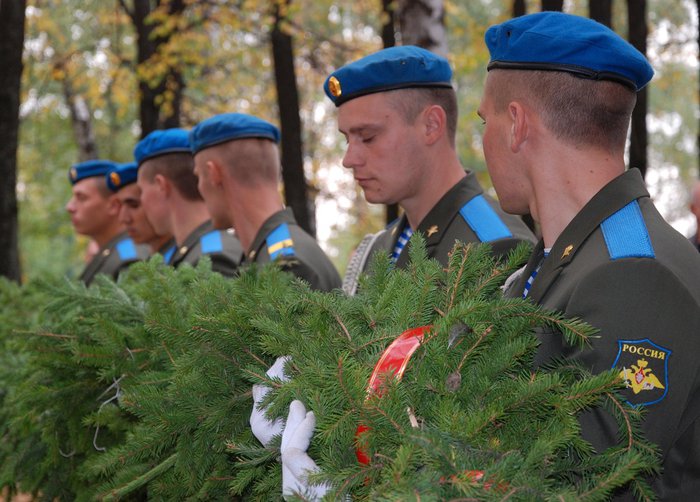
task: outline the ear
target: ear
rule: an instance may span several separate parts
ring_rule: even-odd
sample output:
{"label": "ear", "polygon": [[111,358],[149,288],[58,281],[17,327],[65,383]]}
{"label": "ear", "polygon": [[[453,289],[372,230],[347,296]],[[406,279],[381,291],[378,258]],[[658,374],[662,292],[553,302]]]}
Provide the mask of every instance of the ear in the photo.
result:
{"label": "ear", "polygon": [[206,172],[207,170],[207,175],[211,182],[215,186],[222,186],[224,174],[223,169],[219,162],[212,160],[207,160],[205,166]]}
{"label": "ear", "polygon": [[513,153],[519,152],[526,142],[529,134],[529,118],[523,106],[518,102],[511,102],[508,106],[508,113],[511,121],[510,144],[510,148]]}
{"label": "ear", "polygon": [[109,197],[107,206],[108,214],[116,218],[119,215],[121,207],[121,202],[117,196],[113,194]]}
{"label": "ear", "polygon": [[443,108],[437,105],[431,105],[424,110],[422,115],[425,134],[426,144],[431,145],[435,143],[446,134],[447,124],[446,114]]}
{"label": "ear", "polygon": [[170,194],[172,188],[169,180],[160,174],[155,174],[153,181],[157,186],[162,196],[167,198]]}

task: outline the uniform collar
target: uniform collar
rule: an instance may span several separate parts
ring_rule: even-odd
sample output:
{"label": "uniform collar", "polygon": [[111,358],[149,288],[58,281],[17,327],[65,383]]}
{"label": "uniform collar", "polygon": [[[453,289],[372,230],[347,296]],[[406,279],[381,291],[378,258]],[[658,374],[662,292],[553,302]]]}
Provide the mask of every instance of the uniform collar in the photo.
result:
{"label": "uniform collar", "polygon": [[254,262],[257,256],[266,242],[268,235],[276,228],[283,223],[293,224],[297,225],[291,208],[285,208],[271,215],[263,224],[257,233],[249,250],[243,259]]}
{"label": "uniform collar", "polygon": [[[543,263],[533,284],[528,296],[537,302],[541,299],[564,267],[570,263],[584,242],[600,225],[607,218],[631,202],[642,197],[650,197],[638,168],[634,168],[622,174],[605,185],[576,215],[556,240],[547,258]],[[536,247],[523,275],[525,280],[543,257],[543,244],[541,240]],[[520,287],[519,283],[513,287]]]}
{"label": "uniform collar", "polygon": [[174,265],[180,263],[195,246],[203,235],[214,229],[213,224],[211,220],[207,220],[192,231],[181,244],[177,244],[178,246],[172,259],[172,264]]}
{"label": "uniform collar", "polygon": [[[426,242],[427,249],[437,246],[442,240],[453,219],[458,216],[460,210],[466,202],[484,192],[474,172],[469,172],[450,189],[435,205],[423,219],[415,231],[420,232]],[[405,213],[392,230],[392,243],[395,244],[407,222]],[[408,259],[410,240],[397,260],[397,266],[403,266]]]}

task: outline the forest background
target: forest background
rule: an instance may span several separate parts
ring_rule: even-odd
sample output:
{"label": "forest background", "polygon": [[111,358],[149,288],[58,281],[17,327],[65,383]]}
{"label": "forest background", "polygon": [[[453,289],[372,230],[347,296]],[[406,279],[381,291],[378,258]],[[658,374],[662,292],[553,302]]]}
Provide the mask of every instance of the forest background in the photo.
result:
{"label": "forest background", "polygon": [[[342,274],[350,252],[366,232],[379,230],[397,209],[367,204],[349,172],[341,164],[345,141],[337,129],[334,107],[322,92],[323,79],[335,68],[387,45],[413,43],[447,56],[453,68],[460,109],[457,147],[464,166],[478,173],[484,186],[490,187],[481,148],[481,123],[476,114],[489,55],[482,38],[487,27],[520,13],[552,9],[598,18],[645,50],[657,73],[644,96],[643,135],[632,140],[629,163],[643,168],[651,194],[665,217],[686,236],[694,231],[694,220],[688,213],[688,189],[698,177],[699,110],[698,0],[569,0],[565,1],[475,0],[171,0],[0,0],[0,109],[0,274],[24,280],[47,275],[77,275],[82,267],[86,240],[75,235],[64,207],[71,194],[67,173],[73,163],[97,157],[130,162],[135,142],[153,129],[177,126],[188,128],[213,114],[237,111],[256,115],[282,126],[283,185],[286,198],[301,224],[315,234]],[[14,68],[20,68],[17,137],[3,129],[12,107],[4,107]],[[10,50],[13,35],[21,37],[22,59]]]}

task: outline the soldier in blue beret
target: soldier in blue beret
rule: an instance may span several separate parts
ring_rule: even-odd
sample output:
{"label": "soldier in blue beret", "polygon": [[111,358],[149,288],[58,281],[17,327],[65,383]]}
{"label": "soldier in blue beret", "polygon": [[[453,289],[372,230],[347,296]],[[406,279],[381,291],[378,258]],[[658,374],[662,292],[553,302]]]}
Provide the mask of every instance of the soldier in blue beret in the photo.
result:
{"label": "soldier in blue beret", "polygon": [[338,126],[348,143],[342,165],[350,169],[369,203],[398,204],[404,211],[403,216],[375,235],[367,236],[358,247],[351,260],[344,279],[344,289],[351,294],[355,291],[359,274],[367,269],[370,256],[377,252],[388,253],[399,268],[408,265],[410,241],[413,231],[419,231],[425,239],[429,256],[445,264],[456,241],[490,243],[496,256],[504,256],[521,241],[534,242],[534,236],[519,217],[505,214],[494,200],[485,194],[473,172],[465,171],[456,153],[457,101],[451,82],[452,71],[447,60],[419,47],[405,46],[384,49],[347,65],[333,72],[323,84],[326,94],[338,108]]}
{"label": "soldier in blue beret", "polygon": [[[696,500],[700,491],[700,374],[697,355],[700,351],[700,256],[689,242],[664,221],[653,204],[638,169],[626,169],[624,156],[626,137],[637,94],[651,79],[654,71],[641,53],[608,28],[589,19],[561,13],[545,12],[516,18],[488,29],[485,36],[491,56],[484,94],[478,112],[484,123],[483,146],[487,165],[503,209],[514,214],[530,213],[541,226],[542,237],[526,267],[508,282],[506,295],[525,297],[549,309],[564,312],[567,317],[579,317],[601,331],[584,350],[566,344],[559,333],[543,332],[536,365],[566,357],[597,373],[614,368],[627,385],[624,395],[630,405],[645,407],[646,417],[643,426],[647,438],[660,447],[664,471],[652,482],[655,491],[662,500]],[[598,410],[581,417],[583,434],[599,452],[626,435],[606,413]]]}
{"label": "soldier in blue beret", "polygon": [[137,183],[141,193],[141,202],[147,217],[156,233],[160,234],[171,233],[175,238],[176,248],[168,263],[176,267],[184,263],[195,266],[204,255],[210,258],[213,270],[229,277],[236,275],[243,255],[240,243],[230,230],[215,230],[206,206],[197,186],[197,178],[193,171],[193,159],[190,148],[188,131],[176,128],[153,131],[136,145],[134,154],[138,167]]}
{"label": "soldier in blue beret", "polygon": [[140,200],[140,189],[136,183],[138,167],[134,161],[129,163],[120,164],[106,175],[107,186],[116,196],[120,202],[119,221],[125,228],[127,233],[137,245],[146,246],[150,249],[150,253],[158,253],[162,255],[166,264],[170,260],[175,250],[175,242],[171,234],[158,235],[147,219]]}
{"label": "soldier in blue beret", "polygon": [[117,166],[114,162],[107,160],[91,160],[73,165],[69,172],[69,179],[72,185],[72,197],[66,205],[66,209],[70,215],[73,226],[77,233],[91,238],[99,248],[81,273],[80,279],[89,286],[97,274],[104,274],[116,279],[123,269],[146,256],[125,233],[118,219],[120,204],[118,198],[111,193],[105,182],[105,175]]}
{"label": "soldier in blue beret", "polygon": [[336,269],[315,240],[298,226],[290,209],[285,209],[279,192],[280,160],[277,145],[280,138],[278,129],[270,123],[253,116],[237,113],[213,116],[194,127],[190,135],[190,143],[195,159],[195,172],[199,180],[199,187],[211,214],[215,227],[220,228],[233,226],[246,253],[245,261],[262,264],[275,261],[283,269],[308,282],[312,288],[327,291],[340,287],[340,278]]}

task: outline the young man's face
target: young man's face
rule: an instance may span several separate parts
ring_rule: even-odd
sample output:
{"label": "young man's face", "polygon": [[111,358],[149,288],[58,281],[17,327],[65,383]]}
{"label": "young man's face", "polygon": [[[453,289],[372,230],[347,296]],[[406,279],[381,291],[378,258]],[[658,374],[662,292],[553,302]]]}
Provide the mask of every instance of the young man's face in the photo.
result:
{"label": "young man's face", "polygon": [[353,99],[341,105],[338,110],[338,128],[345,137],[347,142],[346,152],[343,159],[343,165],[353,171],[354,178],[364,191],[366,200],[371,203],[399,204],[411,198],[420,197],[422,183],[420,181],[425,175],[426,167],[426,154],[423,148],[418,120],[413,124],[409,124],[390,103],[385,93],[376,93]]}
{"label": "young man's face", "polygon": [[119,190],[116,194],[121,203],[119,215],[119,220],[125,227],[128,234],[138,244],[149,243],[159,237],[147,219],[145,212],[141,204],[140,195],[140,189],[136,183],[132,183]]}
{"label": "young man's face", "polygon": [[161,235],[172,234],[170,214],[166,197],[166,187],[163,185],[168,182],[157,175],[151,180],[146,179],[144,173],[148,168],[149,161],[145,161],[139,168],[137,180],[137,185],[140,192],[140,202],[146,218],[156,234]]}
{"label": "young man's face", "polygon": [[106,196],[104,192],[100,190],[98,183],[105,184],[104,176],[96,176],[83,179],[75,183],[72,188],[72,197],[65,206],[70,216],[75,231],[79,234],[93,237],[100,234],[105,227],[110,225],[113,220],[117,217],[119,209],[118,204],[114,196]]}

